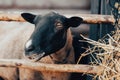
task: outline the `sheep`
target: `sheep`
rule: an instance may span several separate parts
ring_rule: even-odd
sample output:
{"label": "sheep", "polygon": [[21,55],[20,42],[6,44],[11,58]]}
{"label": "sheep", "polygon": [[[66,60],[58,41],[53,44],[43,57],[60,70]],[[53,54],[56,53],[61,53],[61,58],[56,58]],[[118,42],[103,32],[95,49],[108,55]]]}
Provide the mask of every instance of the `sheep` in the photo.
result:
{"label": "sheep", "polygon": [[[71,64],[75,63],[74,52],[74,50],[72,44],[72,37],[70,27],[75,27],[79,26],[83,19],[79,17],[75,17],[67,18],[64,16],[54,12],[52,12],[43,16],[39,15],[36,15],[28,13],[22,13],[21,16],[27,21],[33,24],[35,24],[35,29],[32,28],[34,27],[21,27],[17,27],[10,31],[10,28],[5,34],[9,36],[4,36],[4,33],[2,33],[0,39],[2,39],[0,45],[0,49],[1,53],[0,54],[0,58],[7,59],[24,59],[36,62],[54,64]],[[69,80],[71,74],[69,73],[56,72],[42,71],[41,72],[32,70],[25,69],[11,68],[0,68],[0,77],[6,80]]]}

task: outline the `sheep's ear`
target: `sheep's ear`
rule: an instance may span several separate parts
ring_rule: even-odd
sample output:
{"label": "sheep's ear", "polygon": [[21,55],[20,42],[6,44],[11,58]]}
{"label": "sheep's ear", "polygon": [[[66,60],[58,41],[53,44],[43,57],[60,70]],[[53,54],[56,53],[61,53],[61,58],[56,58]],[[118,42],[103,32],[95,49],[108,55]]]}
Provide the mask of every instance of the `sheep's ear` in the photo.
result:
{"label": "sheep's ear", "polygon": [[80,25],[83,20],[81,17],[70,17],[72,18],[68,18],[66,22],[66,25],[69,27],[76,27]]}
{"label": "sheep's ear", "polygon": [[21,16],[27,21],[33,24],[34,24],[34,20],[36,16],[36,15],[29,13],[22,13]]}

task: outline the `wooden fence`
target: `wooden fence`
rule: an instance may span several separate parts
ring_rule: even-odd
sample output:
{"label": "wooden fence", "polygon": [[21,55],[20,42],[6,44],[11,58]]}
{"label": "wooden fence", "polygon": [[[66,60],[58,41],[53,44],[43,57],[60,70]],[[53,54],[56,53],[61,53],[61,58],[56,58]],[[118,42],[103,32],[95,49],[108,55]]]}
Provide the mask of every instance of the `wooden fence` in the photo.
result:
{"label": "wooden fence", "polygon": [[[105,67],[99,66],[86,65],[76,64],[47,64],[43,63],[31,62],[21,60],[9,59],[0,59],[0,67],[14,67],[25,68],[39,71],[43,71],[46,70],[56,72],[70,72],[83,73],[87,73],[96,74],[101,72],[104,68]],[[85,23],[90,24],[105,23],[114,23],[115,20],[114,20],[113,16],[109,15],[103,15],[91,14],[93,15],[89,14],[90,15],[86,14],[77,14],[74,16],[77,16],[82,17],[84,21],[82,22]],[[21,14],[0,14],[0,21],[12,21],[25,22],[25,20],[19,15]],[[71,15],[64,15],[68,17],[73,16]]]}

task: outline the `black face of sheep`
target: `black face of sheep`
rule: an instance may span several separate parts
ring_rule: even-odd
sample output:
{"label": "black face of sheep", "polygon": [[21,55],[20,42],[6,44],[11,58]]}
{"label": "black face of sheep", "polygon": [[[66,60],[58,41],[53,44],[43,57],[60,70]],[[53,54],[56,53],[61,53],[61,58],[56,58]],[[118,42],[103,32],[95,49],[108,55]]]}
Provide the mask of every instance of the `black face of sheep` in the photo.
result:
{"label": "black face of sheep", "polygon": [[66,17],[61,15],[57,13],[52,12],[48,14],[47,14],[44,16],[39,15],[35,15],[28,13],[22,13],[21,16],[27,21],[33,24],[35,24],[35,29],[30,38],[27,42],[25,46],[25,56],[29,57],[27,58],[34,60],[32,61],[37,61],[41,59],[41,58],[57,51],[61,49],[65,45],[67,36],[66,33],[67,33],[67,29],[70,27],[75,27],[79,26],[81,22],[83,19],[79,17],[75,17],[67,18]]}

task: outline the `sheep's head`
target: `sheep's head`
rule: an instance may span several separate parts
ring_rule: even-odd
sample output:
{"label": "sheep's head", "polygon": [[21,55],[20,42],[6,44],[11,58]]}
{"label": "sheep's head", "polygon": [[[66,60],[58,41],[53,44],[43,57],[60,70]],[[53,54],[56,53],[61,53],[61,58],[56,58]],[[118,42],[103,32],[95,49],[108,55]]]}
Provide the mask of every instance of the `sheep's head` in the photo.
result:
{"label": "sheep's head", "polygon": [[26,42],[25,49],[25,56],[30,59],[34,61],[38,61],[39,60],[43,57],[55,52],[61,49],[65,45],[67,36],[67,29],[70,27],[76,27],[80,24],[83,19],[79,17],[75,17],[67,18],[66,17],[61,15],[57,13],[52,12],[43,16],[39,15],[34,15],[29,13],[25,13],[21,14],[24,19],[29,22],[33,24],[35,24],[35,29],[28,41]]}

